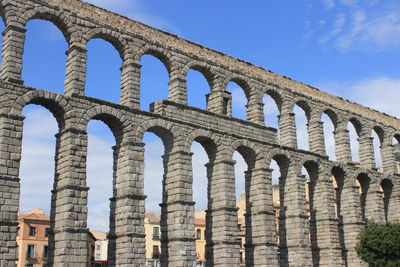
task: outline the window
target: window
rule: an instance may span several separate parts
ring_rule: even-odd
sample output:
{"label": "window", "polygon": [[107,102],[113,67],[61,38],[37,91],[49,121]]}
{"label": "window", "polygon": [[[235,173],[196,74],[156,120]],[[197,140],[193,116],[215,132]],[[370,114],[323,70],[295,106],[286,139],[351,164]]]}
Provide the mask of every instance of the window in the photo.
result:
{"label": "window", "polygon": [[29,227],[29,236],[36,236],[36,227]]}
{"label": "window", "polygon": [[45,237],[49,237],[50,232],[50,228],[45,228]]}
{"label": "window", "polygon": [[156,245],[154,246],[153,247],[153,254],[152,258],[155,259],[161,258],[160,257],[159,247],[160,246]]}
{"label": "window", "polygon": [[27,258],[30,259],[36,258],[35,257],[35,245],[28,245],[27,248]]}
{"label": "window", "polygon": [[96,245],[96,250],[101,250],[101,245]]}
{"label": "window", "polygon": [[100,254],[96,254],[96,260],[100,260],[101,256]]}
{"label": "window", "polygon": [[48,258],[48,247],[46,244],[43,249],[43,258],[46,259]]}
{"label": "window", "polygon": [[34,264],[25,264],[24,267],[34,267]]}
{"label": "window", "polygon": [[196,231],[196,240],[201,240],[201,231],[202,230],[198,229]]}
{"label": "window", "polygon": [[153,227],[153,240],[159,240],[159,227]]}

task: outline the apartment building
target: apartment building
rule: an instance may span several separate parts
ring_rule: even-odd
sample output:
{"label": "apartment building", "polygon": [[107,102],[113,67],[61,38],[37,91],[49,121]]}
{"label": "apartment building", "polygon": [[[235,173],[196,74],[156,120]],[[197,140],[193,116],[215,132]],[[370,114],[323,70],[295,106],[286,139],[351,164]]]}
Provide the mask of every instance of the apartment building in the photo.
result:
{"label": "apartment building", "polygon": [[46,266],[48,255],[48,237],[50,229],[50,216],[41,210],[36,209],[29,212],[19,215],[18,220],[19,223],[18,228],[17,242],[18,246],[18,258],[17,267],[39,267]]}

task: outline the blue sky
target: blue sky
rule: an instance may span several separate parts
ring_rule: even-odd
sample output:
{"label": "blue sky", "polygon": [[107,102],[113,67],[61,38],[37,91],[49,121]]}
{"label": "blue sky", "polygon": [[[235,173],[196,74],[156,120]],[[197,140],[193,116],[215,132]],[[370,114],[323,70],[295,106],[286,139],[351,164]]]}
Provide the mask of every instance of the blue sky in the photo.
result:
{"label": "blue sky", "polygon": [[[400,54],[400,2],[389,0],[358,1],[354,0],[325,0],[273,1],[255,0],[246,2],[235,0],[228,1],[142,0],[91,0],[89,2],[209,47],[215,49],[361,104],[366,105],[400,118],[398,103],[400,96],[400,74],[398,70]],[[54,118],[43,108],[29,106],[23,110],[27,118],[24,125],[23,154],[21,166],[22,192],[21,211],[37,208],[48,210],[54,169],[54,135],[58,131]],[[62,35],[52,23],[34,20],[27,25],[27,37],[25,49],[23,78],[26,85],[61,93],[63,89],[67,45]],[[92,121],[89,126],[88,183],[91,188],[89,195],[89,227],[106,230],[108,223],[108,200],[111,196],[112,156],[111,147],[115,142],[109,129],[100,122]],[[119,103],[119,82],[121,61],[116,50],[107,42],[93,39],[88,45],[88,62],[86,95]],[[148,210],[159,210],[158,204],[161,200],[161,179],[162,173],[161,156],[163,150],[161,140],[148,133],[145,138],[146,150],[145,188],[148,198],[146,206]],[[150,103],[167,96],[168,75],[161,62],[146,55],[142,60],[141,107],[147,110]],[[206,182],[204,165],[208,157],[197,143],[192,146],[196,208],[206,208]],[[189,104],[203,109],[205,105],[205,94],[210,91],[203,76],[192,70],[188,76]],[[228,89],[233,92],[234,116],[244,118],[245,97],[240,88],[234,84],[230,84]],[[238,193],[243,192],[243,171],[247,168],[241,156],[235,155]],[[306,149],[305,118],[299,116],[302,110],[296,110],[300,147]],[[267,124],[276,127],[276,108],[270,99],[265,98],[266,107],[265,111]],[[31,197],[45,183],[49,193],[39,199]],[[327,135],[327,148],[332,160],[334,152],[332,135]],[[326,133],[332,133],[333,128],[327,120],[324,125]],[[352,146],[356,148],[356,138],[353,133]],[[280,175],[275,171],[274,178]]]}

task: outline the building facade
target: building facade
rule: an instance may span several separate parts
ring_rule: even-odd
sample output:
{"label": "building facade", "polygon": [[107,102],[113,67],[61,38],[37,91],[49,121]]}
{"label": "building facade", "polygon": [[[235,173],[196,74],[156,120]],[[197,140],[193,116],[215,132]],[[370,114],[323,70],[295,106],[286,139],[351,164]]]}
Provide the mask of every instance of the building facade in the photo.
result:
{"label": "building facade", "polygon": [[17,267],[37,267],[46,266],[49,254],[48,243],[48,239],[50,228],[50,216],[41,210],[36,209],[18,216],[18,233],[17,237],[18,251],[18,258]]}

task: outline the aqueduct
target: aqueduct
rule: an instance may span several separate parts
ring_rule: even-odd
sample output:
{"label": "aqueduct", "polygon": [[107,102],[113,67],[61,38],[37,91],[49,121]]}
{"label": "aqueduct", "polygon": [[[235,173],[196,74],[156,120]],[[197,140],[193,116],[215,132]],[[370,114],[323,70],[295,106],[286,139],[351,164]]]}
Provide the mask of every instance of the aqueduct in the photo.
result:
{"label": "aqueduct", "polygon": [[[0,12],[6,28],[3,34],[0,94],[0,266],[15,266],[17,246],[16,241],[20,186],[19,171],[23,122],[22,109],[29,104],[42,105],[52,112],[58,123],[59,131],[57,135],[55,177],[51,208],[50,266],[87,266],[87,185],[86,181],[87,125],[90,120],[101,120],[109,126],[115,136],[114,159],[113,196],[111,200],[109,258],[111,266],[144,266],[145,253],[144,240],[144,207],[145,197],[143,187],[144,149],[142,138],[145,132],[153,132],[163,140],[165,146],[162,212],[162,266],[195,266],[196,258],[194,242],[194,210],[190,145],[195,141],[202,144],[208,155],[208,206],[206,218],[206,266],[239,266],[239,246],[237,235],[233,152],[237,151],[242,154],[248,165],[246,176],[246,266],[364,266],[355,253],[356,237],[369,218],[379,222],[400,220],[400,213],[395,210],[400,207],[400,178],[395,161],[392,139],[400,140],[400,120],[325,93],[317,89],[221,53],[77,0],[0,0]],[[33,19],[40,19],[52,22],[62,31],[68,43],[64,95],[43,90],[25,87],[21,78],[26,23]],[[100,38],[110,42],[119,52],[123,61],[121,72],[121,97],[119,105],[85,96],[86,43],[93,38]],[[146,54],[153,55],[163,62],[169,74],[169,87],[168,98],[154,103],[150,112],[140,110],[140,58]],[[186,73],[191,69],[199,70],[205,75],[211,88],[207,98],[207,110],[187,106]],[[247,97],[247,120],[232,118],[231,96],[225,88],[229,81],[234,81],[242,87]],[[281,170],[280,185],[279,248],[276,242],[275,222],[272,201],[272,182],[270,164],[272,160],[277,161]],[[296,104],[304,109],[308,118],[309,151],[298,149],[293,109]],[[336,161],[329,160],[326,154],[321,114],[328,114],[334,125]],[[279,129],[264,126],[263,97],[266,93],[275,99],[279,109]],[[355,126],[359,139],[360,164],[353,164],[351,157],[348,122]],[[375,168],[371,131],[378,133],[382,158],[382,169]],[[309,173],[310,220],[307,214],[305,182],[301,172],[303,166]]]}

